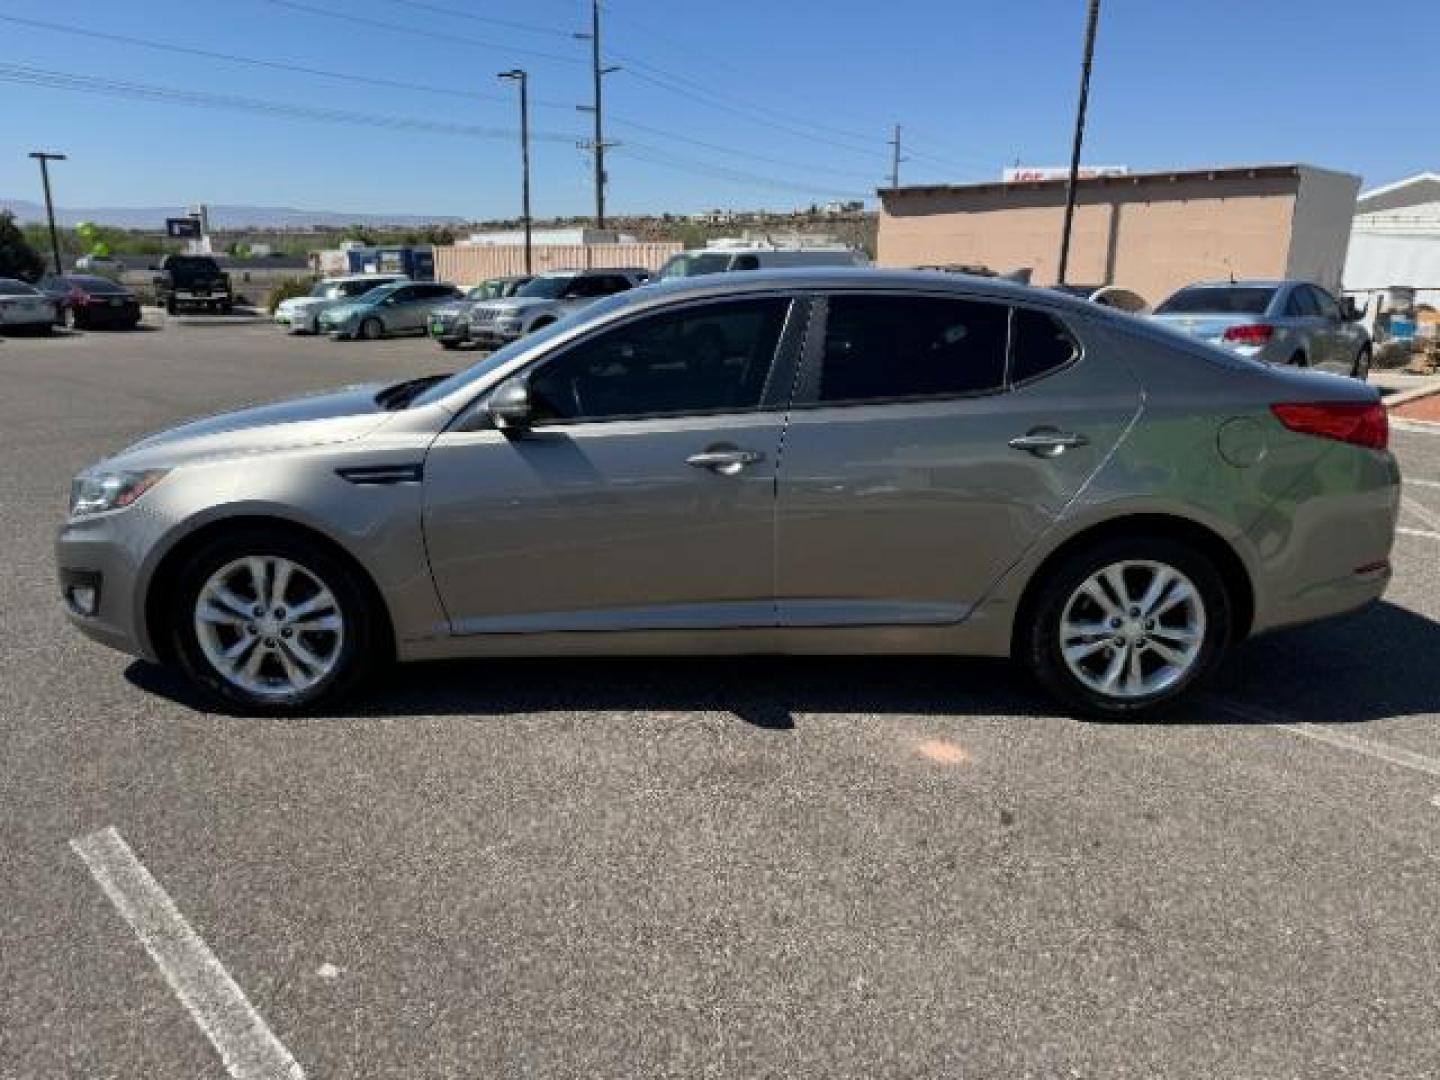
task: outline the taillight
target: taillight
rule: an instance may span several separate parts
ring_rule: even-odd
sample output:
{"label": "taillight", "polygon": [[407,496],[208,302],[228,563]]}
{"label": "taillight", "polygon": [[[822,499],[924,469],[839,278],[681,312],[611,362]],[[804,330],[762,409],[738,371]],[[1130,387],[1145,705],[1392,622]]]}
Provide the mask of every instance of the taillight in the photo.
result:
{"label": "taillight", "polygon": [[1262,345],[1271,341],[1275,334],[1275,327],[1267,324],[1247,324],[1229,327],[1225,330],[1223,336],[1224,341],[1242,345]]}
{"label": "taillight", "polygon": [[1289,430],[1304,434],[1333,439],[1359,446],[1376,449],[1385,449],[1388,444],[1389,427],[1387,410],[1381,402],[1367,403],[1297,403],[1273,404],[1270,409],[1280,422]]}
{"label": "taillight", "polygon": [[84,306],[88,305],[91,299],[90,295],[83,291],[76,289],[71,292],[69,296],[69,301],[72,305],[79,306]]}

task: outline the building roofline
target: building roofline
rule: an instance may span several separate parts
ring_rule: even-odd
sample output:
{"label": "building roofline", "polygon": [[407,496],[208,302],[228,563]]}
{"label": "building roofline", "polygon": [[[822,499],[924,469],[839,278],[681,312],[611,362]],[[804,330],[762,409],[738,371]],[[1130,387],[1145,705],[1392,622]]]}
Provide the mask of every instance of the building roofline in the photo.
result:
{"label": "building roofline", "polygon": [[[1081,177],[1077,183],[1080,188],[1107,188],[1178,182],[1188,180],[1214,180],[1232,178],[1298,178],[1304,171],[1335,172],[1300,163],[1272,163],[1195,169],[1173,170]],[[1065,189],[1069,181],[1064,176],[1051,179],[1008,181],[999,180],[965,184],[947,184],[904,186],[878,189],[877,194],[882,198],[893,195],[963,193],[998,191]]]}
{"label": "building roofline", "polygon": [[1440,174],[1432,171],[1425,171],[1397,181],[1360,193],[1357,200],[1363,200],[1388,194],[1422,182],[1431,181],[1440,182]]}

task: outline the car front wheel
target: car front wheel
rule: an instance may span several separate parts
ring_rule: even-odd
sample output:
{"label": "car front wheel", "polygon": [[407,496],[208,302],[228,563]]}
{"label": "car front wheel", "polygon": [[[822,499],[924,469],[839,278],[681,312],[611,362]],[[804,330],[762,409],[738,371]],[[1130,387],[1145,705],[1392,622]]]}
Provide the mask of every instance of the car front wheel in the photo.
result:
{"label": "car front wheel", "polygon": [[181,571],[169,614],[173,651],[190,680],[211,700],[245,714],[285,714],[299,712],[352,690],[377,654],[377,617],[363,584],[345,562],[321,544],[303,538],[246,531],[212,542],[196,554]]}
{"label": "car front wheel", "polygon": [[1113,719],[1145,719],[1173,705],[1199,687],[1215,671],[1229,641],[1231,622],[1229,595],[1211,560],[1187,545],[1168,539],[1138,537],[1096,544],[1067,559],[1042,582],[1025,639],[1025,658],[1037,678],[1053,695],[1082,714]]}
{"label": "car front wheel", "polygon": [[384,336],[384,327],[379,319],[371,317],[363,320],[359,327],[359,336],[365,340],[374,341]]}

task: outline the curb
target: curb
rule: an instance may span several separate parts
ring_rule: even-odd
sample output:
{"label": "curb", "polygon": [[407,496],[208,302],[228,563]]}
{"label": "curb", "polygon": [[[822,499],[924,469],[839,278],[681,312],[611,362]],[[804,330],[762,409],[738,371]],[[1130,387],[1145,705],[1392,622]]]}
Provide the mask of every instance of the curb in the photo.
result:
{"label": "curb", "polygon": [[1422,399],[1440,393],[1440,379],[1435,384],[1416,387],[1408,390],[1398,392],[1385,398],[1384,402],[1388,408],[1406,404],[1413,401]]}

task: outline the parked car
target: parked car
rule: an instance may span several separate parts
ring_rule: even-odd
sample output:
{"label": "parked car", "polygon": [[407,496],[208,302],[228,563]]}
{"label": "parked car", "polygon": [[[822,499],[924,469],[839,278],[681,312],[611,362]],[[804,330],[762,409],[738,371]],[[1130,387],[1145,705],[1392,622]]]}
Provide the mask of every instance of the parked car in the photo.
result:
{"label": "parked car", "polygon": [[36,288],[28,283],[12,278],[0,278],[0,330],[26,330],[42,333],[49,333],[55,322],[57,311],[55,304]]}
{"label": "parked car", "polygon": [[326,278],[315,285],[307,296],[288,298],[277,305],[274,317],[275,323],[287,327],[291,333],[319,333],[319,318],[322,313],[377,288],[410,280],[402,275],[380,275],[376,274]]}
{"label": "parked car", "polygon": [[141,322],[142,314],[139,299],[133,291],[110,279],[96,275],[77,274],[44,276],[36,286],[56,306],[55,324],[87,329],[107,326],[133,329]]}
{"label": "parked car", "polygon": [[440,304],[452,301],[462,294],[456,286],[440,283],[411,282],[407,280],[369,290],[324,311],[318,317],[319,330],[337,339],[360,338],[373,341],[395,333],[426,332],[431,311]]}
{"label": "parked car", "polygon": [[171,315],[188,310],[198,310],[229,314],[233,308],[233,291],[230,277],[220,267],[213,257],[206,255],[169,255],[164,258],[158,268],[160,273],[152,279],[159,304]]}
{"label": "parked car", "polygon": [[646,653],[913,653],[1015,656],[1069,708],[1108,717],[1144,717],[1191,694],[1245,636],[1359,608],[1384,592],[1401,495],[1382,402],[1373,387],[1331,376],[1252,363],[1118,312],[1029,287],[927,274],[836,270],[717,276],[614,296],[449,376],[364,386],[200,420],[148,438],[78,475],[56,550],[62,599],[73,623],[99,642],[175,666],[228,709],[269,713],[311,708],[351,688],[383,658]]}
{"label": "parked car", "polygon": [[1201,283],[1183,288],[1157,307],[1153,317],[1170,327],[1262,362],[1317,368],[1366,380],[1373,355],[1370,337],[1355,315],[1325,290],[1307,282],[1288,280]]}
{"label": "parked car", "polygon": [[456,349],[470,340],[470,314],[476,304],[487,301],[508,298],[534,278],[530,274],[490,279],[472,288],[459,300],[439,306],[432,311],[429,329],[433,338],[445,349]]}
{"label": "parked car", "polygon": [[1101,305],[1132,313],[1147,313],[1150,307],[1143,297],[1129,289],[1112,285],[1079,285],[1067,284],[1050,286],[1056,291]]}
{"label": "parked car", "polygon": [[605,297],[637,287],[644,281],[636,270],[561,270],[540,274],[521,287],[510,298],[475,305],[470,312],[469,340],[488,348],[498,347],[553,324],[565,317]]}
{"label": "parked car", "polygon": [[781,246],[755,241],[723,241],[713,242],[704,249],[683,252],[670,257],[655,276],[656,282],[711,274],[769,269],[832,266],[864,267],[869,261],[863,253],[840,244],[827,244],[811,246]]}

